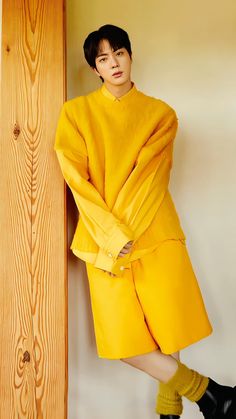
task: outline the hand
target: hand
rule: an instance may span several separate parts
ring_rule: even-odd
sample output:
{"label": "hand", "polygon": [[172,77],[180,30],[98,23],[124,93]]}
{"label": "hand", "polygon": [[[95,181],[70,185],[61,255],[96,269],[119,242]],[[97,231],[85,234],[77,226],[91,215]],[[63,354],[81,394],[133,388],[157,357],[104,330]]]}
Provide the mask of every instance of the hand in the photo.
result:
{"label": "hand", "polygon": [[113,277],[116,276],[118,275],[114,274],[111,272],[104,270],[102,271],[104,272],[106,272],[111,276]]}
{"label": "hand", "polygon": [[118,256],[119,258],[119,256],[122,257],[126,255],[126,254],[130,252],[132,247],[133,241],[129,241],[121,250]]}
{"label": "hand", "polygon": [[[133,241],[129,241],[121,250],[118,256],[122,257],[126,255],[126,254],[130,252],[132,247]],[[103,272],[107,272],[110,276],[115,277],[113,276],[118,276],[108,271],[104,270],[103,271]]]}

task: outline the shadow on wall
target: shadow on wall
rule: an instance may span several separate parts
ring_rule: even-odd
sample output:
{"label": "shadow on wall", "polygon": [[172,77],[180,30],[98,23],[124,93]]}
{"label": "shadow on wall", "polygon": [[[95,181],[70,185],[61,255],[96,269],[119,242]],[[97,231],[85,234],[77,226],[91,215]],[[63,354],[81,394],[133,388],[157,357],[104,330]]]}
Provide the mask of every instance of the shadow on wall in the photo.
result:
{"label": "shadow on wall", "polygon": [[72,80],[70,80],[70,82],[75,88],[73,90],[75,93],[74,92],[74,96],[79,95],[85,95],[98,88],[102,85],[102,82],[98,76],[96,76],[92,69],[90,70],[87,64],[81,64],[79,68],[79,70],[75,65],[71,70],[74,72],[71,74]]}
{"label": "shadow on wall", "polygon": [[[68,303],[69,329],[69,340],[72,345],[68,344],[74,353],[69,354],[76,360],[80,350],[84,349],[84,345],[80,345],[81,340],[77,339],[79,332],[81,335],[86,333],[85,338],[87,342],[87,346],[86,350],[92,351],[94,356],[96,356],[96,347],[93,323],[91,304],[89,292],[89,284],[87,279],[87,275],[85,262],[76,257],[71,250],[70,247],[76,227],[78,218],[78,211],[72,193],[67,186],[67,212],[68,234],[67,242],[68,250],[68,279],[69,283],[68,286],[69,290]],[[79,324],[83,323],[83,327],[80,328]],[[83,316],[82,322],[80,318],[80,314]],[[74,362],[71,359],[70,362]]]}

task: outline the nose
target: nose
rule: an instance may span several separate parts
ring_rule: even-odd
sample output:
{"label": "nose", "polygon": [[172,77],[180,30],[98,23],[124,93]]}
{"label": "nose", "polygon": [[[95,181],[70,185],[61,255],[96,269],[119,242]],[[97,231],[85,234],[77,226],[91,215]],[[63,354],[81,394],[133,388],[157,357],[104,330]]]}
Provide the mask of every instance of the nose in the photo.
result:
{"label": "nose", "polygon": [[113,68],[119,66],[119,63],[116,57],[116,56],[111,55],[111,67]]}

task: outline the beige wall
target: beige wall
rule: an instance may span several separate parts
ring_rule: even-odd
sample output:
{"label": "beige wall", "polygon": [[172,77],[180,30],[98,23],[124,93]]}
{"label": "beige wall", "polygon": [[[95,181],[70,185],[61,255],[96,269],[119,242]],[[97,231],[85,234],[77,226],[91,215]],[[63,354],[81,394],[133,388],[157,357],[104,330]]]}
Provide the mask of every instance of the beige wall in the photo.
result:
{"label": "beige wall", "polygon": [[[189,251],[214,328],[214,334],[205,340],[182,351],[182,360],[219,381],[233,384],[236,376],[236,365],[234,361],[236,348],[235,322],[236,316],[235,300],[236,286],[235,250],[236,246],[236,224],[235,220],[236,202],[235,162],[236,150],[235,106],[236,68],[236,29],[235,25],[236,5],[235,0],[218,1],[154,0],[138,1],[134,0],[113,2],[105,0],[82,1],[70,0],[67,4],[68,98],[86,93],[99,86],[100,82],[89,69],[83,57],[82,44],[88,33],[107,23],[119,25],[128,31],[133,45],[133,67],[132,78],[140,90],[166,101],[175,108],[179,118],[179,129],[175,145],[175,158],[170,187],[186,234]],[[69,359],[70,369],[69,400],[69,419],[155,419],[154,407],[157,386],[155,380],[119,361],[102,360],[98,358],[96,352],[88,287],[84,264],[71,254],[69,263],[70,313]],[[69,242],[71,242],[76,220],[76,210],[69,196]],[[186,401],[184,419],[192,419],[200,417],[196,406]]]}

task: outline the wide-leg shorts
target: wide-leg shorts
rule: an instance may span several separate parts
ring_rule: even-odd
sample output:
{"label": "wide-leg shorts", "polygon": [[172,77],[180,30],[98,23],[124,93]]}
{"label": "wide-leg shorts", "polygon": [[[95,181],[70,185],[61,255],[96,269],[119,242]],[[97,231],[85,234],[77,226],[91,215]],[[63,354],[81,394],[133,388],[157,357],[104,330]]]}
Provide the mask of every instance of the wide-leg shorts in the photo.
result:
{"label": "wide-leg shorts", "polygon": [[164,240],[150,253],[146,254],[140,258],[129,263],[122,277],[112,276],[100,269],[96,268],[90,263],[86,263],[94,325],[97,353],[100,358],[117,359],[139,355],[159,349],[166,354],[171,354],[184,348],[211,334],[212,328],[204,303],[199,285],[192,266],[185,241],[181,239],[175,240]]}

